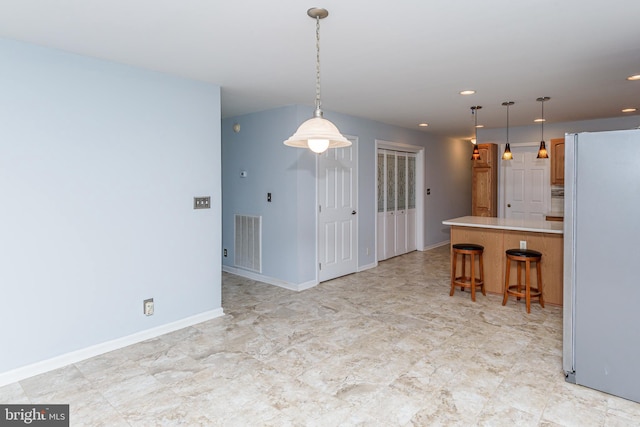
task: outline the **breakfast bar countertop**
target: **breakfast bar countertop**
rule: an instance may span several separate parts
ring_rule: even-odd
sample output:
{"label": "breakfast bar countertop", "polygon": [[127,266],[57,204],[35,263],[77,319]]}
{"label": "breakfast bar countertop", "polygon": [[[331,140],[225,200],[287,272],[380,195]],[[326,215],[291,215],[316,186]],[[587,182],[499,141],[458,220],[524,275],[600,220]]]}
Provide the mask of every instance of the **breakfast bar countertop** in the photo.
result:
{"label": "breakfast bar countertop", "polygon": [[443,221],[442,224],[446,225],[462,227],[483,228],[505,230],[521,231],[539,233],[563,234],[563,222],[553,221],[506,218],[471,216],[466,216]]}

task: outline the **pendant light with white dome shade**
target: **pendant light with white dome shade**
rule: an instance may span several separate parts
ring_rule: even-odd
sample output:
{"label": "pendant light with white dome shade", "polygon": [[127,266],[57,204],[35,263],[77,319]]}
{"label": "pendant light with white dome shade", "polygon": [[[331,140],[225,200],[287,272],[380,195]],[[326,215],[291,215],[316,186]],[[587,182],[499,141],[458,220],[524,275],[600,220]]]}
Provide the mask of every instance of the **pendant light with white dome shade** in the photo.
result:
{"label": "pendant light with white dome shade", "polygon": [[307,11],[308,16],[316,20],[316,89],[315,110],[312,118],[302,123],[294,134],[284,142],[284,145],[301,148],[307,148],[316,153],[322,153],[330,148],[338,148],[351,146],[351,142],[343,136],[332,122],[324,118],[321,107],[320,88],[320,19],[325,19],[328,15],[328,10],[321,8],[312,8]]}

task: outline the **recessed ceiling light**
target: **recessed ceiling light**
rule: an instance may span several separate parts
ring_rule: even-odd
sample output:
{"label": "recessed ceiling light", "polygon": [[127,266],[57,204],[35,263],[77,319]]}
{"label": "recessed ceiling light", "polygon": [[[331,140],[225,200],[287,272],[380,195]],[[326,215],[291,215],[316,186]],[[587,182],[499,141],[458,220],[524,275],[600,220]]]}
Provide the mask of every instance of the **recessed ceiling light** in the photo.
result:
{"label": "recessed ceiling light", "polygon": [[637,111],[637,108],[627,108],[620,110],[624,113],[628,113],[635,112]]}
{"label": "recessed ceiling light", "polygon": [[536,122],[545,122],[546,120],[542,118],[537,118],[533,121]]}
{"label": "recessed ceiling light", "polygon": [[428,125],[428,123],[419,123],[418,126],[421,127],[427,127]]}
{"label": "recessed ceiling light", "polygon": [[640,74],[635,74],[637,75],[632,75],[628,77],[627,76],[627,80],[631,81],[635,81],[640,80]]}
{"label": "recessed ceiling light", "polygon": [[463,90],[459,92],[462,95],[471,95],[476,93],[476,91],[474,90]]}
{"label": "recessed ceiling light", "polygon": [[481,124],[479,124],[474,127],[478,128],[482,128],[485,126]]}

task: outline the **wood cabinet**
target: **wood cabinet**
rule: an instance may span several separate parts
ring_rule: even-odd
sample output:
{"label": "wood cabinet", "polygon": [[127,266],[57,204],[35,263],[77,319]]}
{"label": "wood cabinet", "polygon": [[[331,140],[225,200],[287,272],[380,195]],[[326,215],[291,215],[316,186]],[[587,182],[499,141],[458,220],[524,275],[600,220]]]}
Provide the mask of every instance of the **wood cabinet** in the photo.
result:
{"label": "wood cabinet", "polygon": [[551,162],[551,185],[564,185],[564,175],[565,153],[565,142],[564,138],[559,138],[550,140]]}
{"label": "wood cabinet", "polygon": [[497,217],[497,146],[494,144],[479,144],[480,160],[473,160],[472,173],[472,216]]}
{"label": "wood cabinet", "polygon": [[474,161],[473,167],[490,167],[495,164],[497,159],[496,155],[497,151],[497,146],[494,144],[479,144],[478,148],[480,155],[480,159]]}

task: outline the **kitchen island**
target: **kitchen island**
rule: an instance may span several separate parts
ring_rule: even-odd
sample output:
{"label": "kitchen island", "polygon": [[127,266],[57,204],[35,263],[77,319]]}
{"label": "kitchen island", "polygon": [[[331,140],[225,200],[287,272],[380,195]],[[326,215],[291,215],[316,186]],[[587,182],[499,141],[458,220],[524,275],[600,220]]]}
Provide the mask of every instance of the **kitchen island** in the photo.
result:
{"label": "kitchen island", "polygon": [[[484,246],[483,258],[485,287],[487,292],[497,294],[503,294],[506,262],[505,250],[515,248],[520,248],[520,241],[526,242],[526,248],[542,252],[542,280],[545,304],[562,305],[563,289],[563,223],[555,221],[533,220],[524,220],[508,218],[466,216],[444,221],[442,224],[451,226],[451,245],[458,243],[472,243]],[[513,284],[517,278],[516,263],[512,263],[510,276]],[[534,273],[531,277],[535,284]]]}

